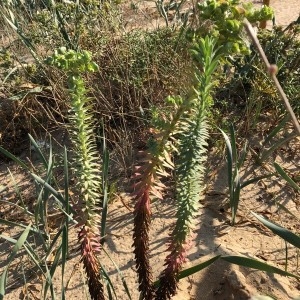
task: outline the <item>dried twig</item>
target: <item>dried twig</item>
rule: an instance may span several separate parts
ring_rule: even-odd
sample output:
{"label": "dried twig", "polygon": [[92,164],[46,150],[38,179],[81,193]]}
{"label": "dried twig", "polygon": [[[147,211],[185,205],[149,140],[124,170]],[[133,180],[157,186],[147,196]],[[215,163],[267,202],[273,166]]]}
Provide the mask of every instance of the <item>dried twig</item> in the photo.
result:
{"label": "dried twig", "polygon": [[256,35],[252,26],[246,18],[244,21],[244,26],[249,36],[252,40],[258,51],[263,61],[270,76],[273,80],[281,98],[282,98],[286,108],[290,115],[294,126],[299,136],[300,134],[300,127],[299,123],[291,106],[288,99],[281,86],[276,76],[277,71],[278,69],[276,65],[274,65],[270,64],[263,49],[262,48],[260,43]]}

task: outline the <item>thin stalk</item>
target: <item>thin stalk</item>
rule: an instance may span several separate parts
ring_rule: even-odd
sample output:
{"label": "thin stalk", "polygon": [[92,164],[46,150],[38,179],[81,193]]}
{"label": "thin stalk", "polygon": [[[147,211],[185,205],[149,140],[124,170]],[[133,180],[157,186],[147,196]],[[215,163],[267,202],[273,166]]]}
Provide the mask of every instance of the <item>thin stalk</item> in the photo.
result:
{"label": "thin stalk", "polygon": [[282,99],[287,110],[291,116],[292,121],[296,131],[300,136],[300,127],[299,123],[291,106],[288,99],[281,86],[278,80],[276,75],[277,71],[277,66],[275,65],[271,65],[268,60],[266,55],[256,35],[252,26],[248,20],[244,19],[243,23],[246,31],[252,40],[260,55],[272,80],[274,81],[275,87],[276,87],[281,98]]}

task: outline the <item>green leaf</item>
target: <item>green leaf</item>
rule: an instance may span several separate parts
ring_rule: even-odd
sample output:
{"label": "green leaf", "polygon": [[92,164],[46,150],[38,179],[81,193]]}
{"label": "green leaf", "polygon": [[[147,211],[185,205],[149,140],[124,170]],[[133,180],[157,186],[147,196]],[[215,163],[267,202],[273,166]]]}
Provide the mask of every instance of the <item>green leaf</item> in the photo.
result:
{"label": "green leaf", "polygon": [[67,223],[64,227],[63,225],[62,240],[62,260],[61,279],[61,286],[62,290],[61,295],[61,300],[66,300],[64,280],[65,274],[65,266],[67,261],[68,255],[68,225]]}
{"label": "green leaf", "polygon": [[30,141],[31,142],[33,147],[34,147],[34,149],[38,155],[43,164],[46,169],[48,168],[48,164],[46,159],[42,152],[41,151],[40,147],[35,140],[30,134],[28,134]]}
{"label": "green leaf", "polygon": [[47,271],[46,276],[47,280],[44,287],[44,299],[46,299],[48,289],[50,288],[51,295],[51,299],[54,300],[56,299],[53,283],[52,278],[53,280],[54,274],[59,263],[60,258],[62,249],[62,245],[61,243],[59,247],[58,247],[51,266],[49,271],[47,264],[47,260],[45,266]]}
{"label": "green leaf", "polygon": [[227,166],[228,172],[228,181],[229,187],[231,190],[232,186],[233,176],[232,172],[233,164],[233,153],[231,144],[230,140],[228,136],[223,130],[219,129],[221,132],[225,140],[227,151],[227,160],[228,168]]}
{"label": "green leaf", "polygon": [[10,255],[9,256],[5,264],[6,267],[5,268],[0,278],[0,300],[2,300],[4,299],[6,283],[7,283],[8,270],[11,263],[15,257],[18,251],[21,249],[25,242],[29,233],[31,228],[31,224],[29,224],[23,232],[15,244]]}
{"label": "green leaf", "polygon": [[285,125],[290,119],[291,118],[289,114],[287,114],[280,122],[270,133],[266,138],[264,142],[263,141],[263,146],[264,146],[275,136],[276,136],[277,133],[283,128],[284,128]]}
{"label": "green leaf", "polygon": [[111,257],[107,251],[103,248],[102,249],[102,250],[107,256],[113,264],[115,267],[117,271],[119,276],[120,276],[123,286],[127,295],[130,300],[132,299],[130,294],[128,286],[124,277],[121,271],[118,266],[115,262]]}
{"label": "green leaf", "polygon": [[248,147],[248,142],[246,141],[244,145],[243,149],[237,163],[237,168],[240,169],[244,163],[246,158]]}
{"label": "green leaf", "polygon": [[[65,199],[60,192],[56,191],[56,189],[54,188],[44,180],[42,179],[37,175],[33,173],[31,173],[31,176],[39,183],[43,185],[44,185],[45,189],[46,189],[61,203],[65,206],[68,206],[68,204]],[[76,215],[76,213],[72,207],[70,207],[70,212]]]}
{"label": "green leaf", "polygon": [[[184,270],[180,271],[177,278],[179,280],[186,277],[190,276],[202,270],[207,267],[213,263],[222,256],[220,255],[218,255],[208,260],[196,265]],[[160,286],[159,285],[159,280],[156,280],[153,285],[156,287]]]}
{"label": "green leaf", "polygon": [[192,275],[193,274],[198,272],[207,267],[213,263],[218,259],[220,258],[220,255],[218,255],[206,261],[189,268],[181,271],[178,276],[178,279],[181,279]]}
{"label": "green leaf", "polygon": [[104,127],[103,125],[102,140],[102,162],[103,160],[102,168],[102,191],[103,195],[102,202],[101,225],[101,236],[104,237],[106,233],[106,225],[108,209],[108,202],[109,198],[108,191],[108,182],[109,162],[109,154],[108,150],[106,146],[106,139],[105,134]]}
{"label": "green leaf", "polygon": [[287,213],[288,213],[292,216],[299,221],[300,221],[300,218],[293,213],[285,206],[279,202],[275,200],[276,204],[279,208],[283,210]]}
{"label": "green leaf", "polygon": [[293,179],[288,176],[286,172],[282,169],[280,165],[275,162],[274,161],[274,166],[279,175],[289,184],[297,191],[300,191],[300,187],[297,183],[293,181]]}
{"label": "green leaf", "polygon": [[[70,213],[69,190],[69,179],[68,164],[68,160],[67,149],[68,148],[64,147],[64,190],[65,208],[66,214],[69,215]],[[67,216],[65,223],[65,229],[63,233],[62,242],[63,247],[62,250],[62,257],[63,263],[62,272],[64,272],[64,260],[66,260],[69,255],[69,224],[70,218]],[[63,297],[63,292],[62,295]]]}
{"label": "green leaf", "polygon": [[267,227],[274,233],[282,238],[286,241],[293,245],[299,249],[300,247],[300,237],[292,232],[276,224],[269,221],[257,214],[253,212],[251,212],[255,217]]}
{"label": "green leaf", "polygon": [[236,143],[235,130],[233,124],[230,124],[229,130],[230,130],[231,143],[232,151],[232,158],[235,165],[237,162],[237,152]]}
{"label": "green leaf", "polygon": [[3,147],[0,146],[0,152],[1,152],[7,157],[13,160],[14,161],[20,166],[24,169],[28,171],[29,171],[29,169],[26,164],[19,159],[11,153],[3,148]]}
{"label": "green leaf", "polygon": [[238,209],[238,205],[240,200],[240,196],[241,186],[239,173],[237,168],[236,170],[236,175],[234,184],[234,188],[232,197],[230,197],[232,203],[230,203],[231,207],[232,215],[232,222],[231,220],[232,225],[235,225],[235,221],[236,215]]}
{"label": "green leaf", "polygon": [[[28,227],[24,225],[24,224],[11,221],[0,218],[0,223],[10,226],[17,226],[22,228],[25,229]],[[39,230],[34,227],[32,229],[30,226],[30,231],[34,232],[35,233],[40,233],[40,230]],[[5,238],[4,236],[0,235],[1,236],[4,238]]]}
{"label": "green leaf", "polygon": [[284,137],[279,140],[275,142],[274,143],[268,150],[262,152],[259,158],[259,160],[261,163],[267,159],[274,151],[297,136],[297,133],[293,132],[286,137]]}
{"label": "green leaf", "polygon": [[111,280],[109,275],[103,266],[102,265],[101,269],[103,277],[107,282],[108,286],[109,285],[113,292],[117,300],[118,297],[117,297],[115,289],[113,284]]}
{"label": "green leaf", "polygon": [[246,181],[241,184],[241,189],[260,180],[262,179],[269,178],[273,176],[274,176],[273,172],[272,174],[269,174],[260,176],[250,179]]}
{"label": "green leaf", "polygon": [[220,258],[230,263],[235,264],[242,266],[259,270],[270,273],[274,273],[285,276],[293,277],[299,279],[300,279],[300,276],[298,276],[280,269],[262,262],[251,258],[239,256],[223,256]]}

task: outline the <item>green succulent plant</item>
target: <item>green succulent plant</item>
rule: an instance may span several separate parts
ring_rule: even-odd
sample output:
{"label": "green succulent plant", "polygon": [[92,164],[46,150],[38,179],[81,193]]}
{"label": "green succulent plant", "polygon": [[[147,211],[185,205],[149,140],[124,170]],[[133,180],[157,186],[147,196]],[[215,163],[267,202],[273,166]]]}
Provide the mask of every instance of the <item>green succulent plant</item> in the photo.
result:
{"label": "green succulent plant", "polygon": [[95,135],[93,131],[94,125],[93,116],[91,112],[91,98],[87,97],[84,80],[82,76],[83,72],[95,72],[99,67],[91,60],[91,55],[88,51],[78,52],[62,48],[55,51],[54,55],[47,59],[47,63],[65,71],[68,77],[68,85],[71,102],[71,111],[69,117],[71,125],[70,124],[71,139],[73,143],[74,163],[75,174],[78,179],[77,188],[81,202],[80,217],[79,224],[81,228],[78,235],[83,264],[88,278],[88,283],[89,289],[92,299],[104,299],[104,295],[103,286],[101,282],[101,265],[97,256],[101,249],[100,236],[100,217],[99,213],[100,207],[100,201],[102,197],[101,182],[101,167],[99,155],[96,146],[96,142]]}

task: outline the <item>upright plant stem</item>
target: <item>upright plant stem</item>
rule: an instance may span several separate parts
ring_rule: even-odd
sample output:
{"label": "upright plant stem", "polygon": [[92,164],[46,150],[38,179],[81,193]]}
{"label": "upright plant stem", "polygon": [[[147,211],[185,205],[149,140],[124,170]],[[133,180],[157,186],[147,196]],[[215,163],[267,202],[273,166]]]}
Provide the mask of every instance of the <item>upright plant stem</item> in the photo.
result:
{"label": "upright plant stem", "polygon": [[71,126],[70,131],[74,149],[74,167],[76,175],[78,179],[77,185],[77,189],[81,203],[81,209],[80,213],[81,221],[81,228],[78,234],[78,240],[80,244],[81,260],[87,275],[89,290],[92,300],[104,300],[104,293],[102,281],[102,268],[97,256],[101,249],[100,238],[100,228],[99,204],[102,195],[101,186],[101,182],[100,165],[95,136],[93,132],[94,121],[91,111],[90,99],[86,94],[85,84],[82,73],[96,71],[99,67],[91,61],[91,55],[88,51],[78,52],[61,48],[51,57],[47,61],[51,64],[65,71],[68,76],[68,84],[71,101],[71,112],[69,116]]}
{"label": "upright plant stem", "polygon": [[152,270],[149,260],[150,255],[149,246],[149,232],[151,221],[151,194],[158,198],[163,198],[159,190],[164,186],[160,182],[160,171],[162,171],[164,162],[164,156],[170,135],[173,134],[182,114],[186,109],[186,103],[182,104],[177,109],[169,124],[168,123],[159,138],[157,138],[157,147],[149,152],[144,152],[145,157],[142,158],[147,162],[143,166],[139,166],[136,168],[136,172],[133,178],[136,180],[135,189],[133,195],[136,202],[134,212],[134,219],[133,244],[139,283],[139,289],[141,293],[141,299],[153,300],[154,292]]}
{"label": "upright plant stem", "polygon": [[204,174],[204,163],[206,160],[206,149],[208,136],[208,126],[206,119],[210,102],[210,93],[213,86],[212,81],[212,76],[217,66],[219,57],[215,48],[215,39],[206,37],[205,39],[200,39],[193,50],[194,58],[200,65],[201,71],[195,71],[195,84],[191,89],[191,103],[189,111],[182,121],[181,130],[178,136],[178,159],[175,166],[176,176],[176,193],[175,197],[177,209],[175,226],[170,236],[169,243],[168,254],[165,261],[165,268],[160,277],[159,286],[156,292],[156,300],[163,300],[170,299],[176,292],[179,273],[185,260],[190,243],[189,238],[190,233],[193,228],[193,223],[198,211],[202,188],[202,182]]}

